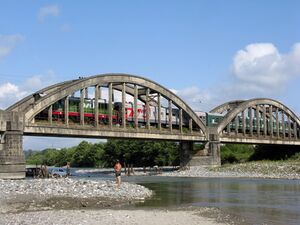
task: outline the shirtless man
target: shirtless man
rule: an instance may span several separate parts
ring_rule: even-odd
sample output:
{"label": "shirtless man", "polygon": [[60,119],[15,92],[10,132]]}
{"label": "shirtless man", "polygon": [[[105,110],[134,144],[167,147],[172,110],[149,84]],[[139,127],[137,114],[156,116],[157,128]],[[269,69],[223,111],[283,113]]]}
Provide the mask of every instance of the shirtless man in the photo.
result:
{"label": "shirtless man", "polygon": [[121,181],[121,169],[122,167],[119,161],[120,160],[116,160],[116,164],[115,164],[114,168],[116,179],[117,187],[120,187]]}

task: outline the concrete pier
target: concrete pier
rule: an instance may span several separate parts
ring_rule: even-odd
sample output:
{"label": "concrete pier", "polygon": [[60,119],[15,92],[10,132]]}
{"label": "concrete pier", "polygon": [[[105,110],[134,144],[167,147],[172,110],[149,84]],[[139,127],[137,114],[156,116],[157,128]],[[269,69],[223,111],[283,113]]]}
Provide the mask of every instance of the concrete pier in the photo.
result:
{"label": "concrete pier", "polygon": [[190,161],[192,158],[193,146],[193,142],[189,141],[181,141],[180,144],[180,167],[190,166],[189,165]]}
{"label": "concrete pier", "polygon": [[6,113],[0,112],[0,114],[2,125],[2,129],[4,126],[7,130],[1,133],[0,152],[0,179],[20,179],[25,178],[25,159],[23,151],[23,127],[22,118],[16,113]]}

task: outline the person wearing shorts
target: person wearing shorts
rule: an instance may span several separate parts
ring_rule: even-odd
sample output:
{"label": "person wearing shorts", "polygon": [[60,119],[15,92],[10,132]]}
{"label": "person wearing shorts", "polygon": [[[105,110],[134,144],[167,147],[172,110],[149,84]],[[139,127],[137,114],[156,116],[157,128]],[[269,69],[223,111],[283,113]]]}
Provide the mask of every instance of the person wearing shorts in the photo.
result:
{"label": "person wearing shorts", "polygon": [[116,160],[115,167],[114,165],[114,170],[116,178],[117,187],[120,187],[121,181],[121,171],[122,167],[119,161],[120,160]]}

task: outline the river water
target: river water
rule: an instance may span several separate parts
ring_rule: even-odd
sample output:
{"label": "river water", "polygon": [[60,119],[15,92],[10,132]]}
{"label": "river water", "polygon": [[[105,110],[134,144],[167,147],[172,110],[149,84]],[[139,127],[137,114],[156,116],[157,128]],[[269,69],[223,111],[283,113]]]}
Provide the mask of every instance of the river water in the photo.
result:
{"label": "river water", "polygon": [[[170,209],[180,207],[215,207],[220,209],[225,212],[243,219],[249,224],[296,225],[300,225],[300,180],[270,179],[229,178],[186,178],[174,177],[152,176],[137,176],[123,177],[123,181],[134,182],[145,186],[155,192],[154,196],[142,203],[138,203],[133,207],[146,209],[153,208],[165,208]],[[93,179],[114,179],[110,176],[104,175],[90,177]]]}

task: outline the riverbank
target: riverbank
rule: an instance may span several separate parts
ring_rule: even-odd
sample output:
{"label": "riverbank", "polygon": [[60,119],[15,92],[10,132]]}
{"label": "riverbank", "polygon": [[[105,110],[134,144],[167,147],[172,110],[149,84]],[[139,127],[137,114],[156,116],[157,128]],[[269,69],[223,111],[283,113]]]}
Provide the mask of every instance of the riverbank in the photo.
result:
{"label": "riverbank", "polygon": [[149,225],[157,224],[164,225],[180,225],[184,224],[189,225],[196,225],[200,224],[207,225],[216,225],[235,224],[231,222],[226,222],[222,219],[216,222],[217,218],[211,217],[212,218],[200,216],[204,213],[203,211],[183,210],[179,211],[159,210],[114,210],[110,209],[94,210],[83,210],[58,210],[44,211],[24,212],[16,214],[8,213],[10,214],[1,215],[0,220],[0,224],[19,225],[19,224],[26,225],[61,225],[65,224],[72,225],[110,225],[114,224],[133,225],[140,225],[138,224]]}
{"label": "riverbank", "polygon": [[[130,175],[137,176],[150,176],[154,175],[163,176],[188,177],[220,177],[255,178],[282,179],[300,179],[300,162],[295,160],[291,161],[256,161],[243,163],[231,164],[226,164],[219,167],[198,166],[190,167],[185,167],[184,169],[169,167],[163,167],[158,170],[153,169],[148,167],[146,171],[142,168],[134,168],[134,172]],[[101,174],[101,173],[113,175],[112,169],[98,169],[94,168],[96,169],[82,170],[80,169],[75,172],[79,174],[83,173],[96,174]]]}
{"label": "riverbank", "polygon": [[0,213],[19,212],[25,211],[46,210],[59,209],[90,208],[99,208],[110,207],[116,205],[125,204],[137,201],[142,201],[152,195],[152,191],[140,185],[125,182],[118,188],[114,181],[95,181],[80,179],[61,178],[63,179],[41,179],[19,180],[0,180]]}
{"label": "riverbank", "polygon": [[120,188],[116,187],[115,181],[101,181],[81,180],[66,178],[61,179],[41,179],[19,180],[0,180],[0,224],[7,225],[43,225],[66,224],[70,225],[87,224],[91,225],[102,224],[102,225],[121,224],[129,225],[134,224],[144,224],[142,225],[159,224],[163,225],[186,224],[192,225],[201,224],[213,225],[220,224],[233,224],[230,219],[223,215],[220,211],[208,208],[193,209],[163,210],[125,210],[122,206],[145,200],[153,195],[152,191],[142,186],[135,184],[123,182]]}
{"label": "riverbank", "polygon": [[165,172],[158,175],[165,176],[192,177],[235,177],[258,178],[285,179],[300,179],[300,162],[296,161],[261,161],[257,162],[250,162],[237,164],[233,164],[223,165],[220,167],[209,168],[204,166],[190,167],[184,170],[178,170],[170,172]]}
{"label": "riverbank", "polygon": [[[164,209],[156,210],[151,209],[143,210],[136,209],[130,210],[131,205],[151,197],[154,193],[145,187],[131,183],[123,182],[120,188],[117,187],[114,181],[106,180],[63,178],[61,179],[39,179],[17,180],[0,180],[0,224],[20,224],[29,225],[40,224],[44,225],[53,224],[92,224],[129,224],[159,224],[163,225],[174,224],[206,224],[210,225],[223,224],[246,224],[241,220],[232,218],[232,215],[227,215],[217,209],[201,207],[192,210],[184,208],[168,210]],[[153,175],[183,177],[235,177],[268,178],[300,179],[300,162],[295,162],[282,161],[278,162],[254,162],[239,164],[227,165],[220,167],[213,168],[201,167],[192,167],[187,170],[183,170],[169,171],[173,168],[165,168],[156,172],[152,169],[144,173],[142,168],[137,169],[135,175]],[[111,175],[111,169],[91,169],[89,170],[79,170],[78,174],[83,173],[99,176],[99,172],[107,175]]]}

